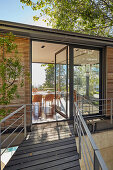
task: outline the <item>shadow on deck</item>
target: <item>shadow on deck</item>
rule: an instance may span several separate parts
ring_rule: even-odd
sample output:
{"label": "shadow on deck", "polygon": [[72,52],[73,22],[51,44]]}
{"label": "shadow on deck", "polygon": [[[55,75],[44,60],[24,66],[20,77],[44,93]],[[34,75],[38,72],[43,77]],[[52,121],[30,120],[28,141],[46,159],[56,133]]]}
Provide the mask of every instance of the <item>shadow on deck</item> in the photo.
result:
{"label": "shadow on deck", "polygon": [[4,169],[7,170],[18,170],[22,169],[31,170],[41,170],[45,169],[50,170],[62,170],[66,169],[73,170],[78,170],[80,169],[79,160],[75,139],[73,128],[73,125],[68,123],[67,121],[63,122],[57,122],[45,124],[35,125],[33,125],[32,130],[33,131],[29,133],[26,138],[21,144],[9,162]]}

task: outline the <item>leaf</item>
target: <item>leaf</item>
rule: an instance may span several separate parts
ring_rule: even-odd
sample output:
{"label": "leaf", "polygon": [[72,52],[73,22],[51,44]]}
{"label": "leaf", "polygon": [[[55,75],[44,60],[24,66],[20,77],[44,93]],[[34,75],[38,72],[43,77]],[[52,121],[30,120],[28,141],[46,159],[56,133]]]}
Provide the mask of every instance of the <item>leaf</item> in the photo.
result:
{"label": "leaf", "polygon": [[[17,46],[15,42],[15,37],[12,33],[8,33],[6,34],[2,34],[4,35],[0,36],[0,47],[4,49],[1,50],[5,49],[6,52],[1,55],[0,70],[0,76],[2,83],[1,85],[0,83],[0,105],[7,105],[11,103],[13,99],[21,97],[17,92],[18,91],[18,87],[22,87],[24,84],[23,77],[29,78],[29,74],[30,75],[26,70],[26,74],[25,75],[24,67],[22,64],[20,59],[19,58],[18,50]],[[4,109],[2,110],[0,110],[0,119],[2,119],[5,115],[5,114],[10,112],[7,109],[7,113],[5,109]]]}
{"label": "leaf", "polygon": [[104,36],[113,37],[113,2],[110,0],[111,1],[95,0],[57,0],[53,1],[49,0],[41,0],[37,1],[25,0],[21,0],[19,1],[25,4],[25,5],[30,6],[34,10],[39,10],[40,16],[34,16],[33,19],[34,21],[38,21],[40,17],[44,16],[43,21],[44,19],[44,22],[48,23],[54,28],[62,30],[79,32],[88,34]]}

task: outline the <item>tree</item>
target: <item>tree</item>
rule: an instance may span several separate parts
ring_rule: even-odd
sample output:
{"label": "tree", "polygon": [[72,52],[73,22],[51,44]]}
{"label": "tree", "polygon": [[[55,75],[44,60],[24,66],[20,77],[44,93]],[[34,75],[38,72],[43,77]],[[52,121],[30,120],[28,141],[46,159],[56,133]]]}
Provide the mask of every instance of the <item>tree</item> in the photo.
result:
{"label": "tree", "polygon": [[44,87],[49,88],[54,88],[55,84],[54,75],[55,74],[54,71],[55,68],[54,64],[43,64],[42,66],[47,68],[45,68],[46,76],[45,83],[43,85],[43,89]]}
{"label": "tree", "polygon": [[[55,88],[55,65],[53,64],[43,64],[42,66],[47,68],[45,68],[46,76],[45,82],[41,87],[40,85],[40,89],[43,88]],[[56,86],[57,90],[63,91],[64,90],[65,92],[66,88],[66,77],[65,72],[66,74],[65,65],[57,64],[56,67]]]}
{"label": "tree", "polygon": [[94,35],[108,36],[112,36],[113,16],[113,1],[111,0],[39,0],[35,1],[31,0],[21,0],[19,1],[26,5],[31,7],[34,11],[37,10],[41,10],[40,15],[41,16],[34,16],[34,20],[37,20],[43,16],[46,16],[45,23],[47,19],[54,29],[55,28],[62,30],[73,31],[91,34]]}
{"label": "tree", "polygon": [[[0,37],[0,105],[6,105],[10,104],[13,99],[15,98],[19,98],[18,90],[18,86],[19,87],[24,85],[24,75],[26,74],[23,66],[21,63],[20,58],[19,60],[17,46],[15,42],[15,37],[12,33],[8,33],[6,34],[2,34]],[[0,114],[1,118],[0,119],[8,113],[10,112],[10,110],[6,110],[5,107],[1,109],[0,110]]]}

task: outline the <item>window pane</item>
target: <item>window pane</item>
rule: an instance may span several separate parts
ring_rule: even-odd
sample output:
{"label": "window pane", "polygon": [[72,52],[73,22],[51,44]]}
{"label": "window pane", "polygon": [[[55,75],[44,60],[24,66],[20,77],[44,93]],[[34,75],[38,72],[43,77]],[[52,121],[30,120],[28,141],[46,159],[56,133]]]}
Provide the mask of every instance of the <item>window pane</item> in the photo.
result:
{"label": "window pane", "polygon": [[[78,48],[74,48],[74,101],[78,100],[76,99],[81,100],[83,98],[84,98],[90,101],[94,101],[98,100],[99,96],[99,52],[98,50],[82,49]],[[88,111],[87,115],[89,113]],[[96,114],[96,111],[95,112]],[[91,115],[91,112],[90,113]]]}

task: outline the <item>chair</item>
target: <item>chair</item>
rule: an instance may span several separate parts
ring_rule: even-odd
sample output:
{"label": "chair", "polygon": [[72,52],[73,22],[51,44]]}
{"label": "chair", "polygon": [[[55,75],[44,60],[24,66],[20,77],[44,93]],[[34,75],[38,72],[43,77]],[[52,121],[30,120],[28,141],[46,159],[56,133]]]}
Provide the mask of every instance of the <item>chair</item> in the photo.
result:
{"label": "chair", "polygon": [[38,95],[33,95],[33,101],[32,99],[33,104],[38,103],[39,103],[38,106],[39,106],[38,113],[39,113],[38,117],[41,117],[41,113],[42,101],[42,95],[36,94]]}
{"label": "chair", "polygon": [[55,95],[53,94],[48,94],[46,95],[45,96],[45,104],[47,101],[50,102],[52,104],[55,97]]}
{"label": "chair", "polygon": [[45,108],[46,118],[47,116],[47,111],[46,113],[47,108],[46,110],[47,104],[48,101],[49,103],[50,111],[49,116],[50,114],[52,118],[53,117],[54,111],[53,112],[54,108],[53,110],[54,106],[53,102],[55,98],[55,95],[53,94],[47,94],[46,96],[45,94],[45,99],[44,100],[45,104]]}

